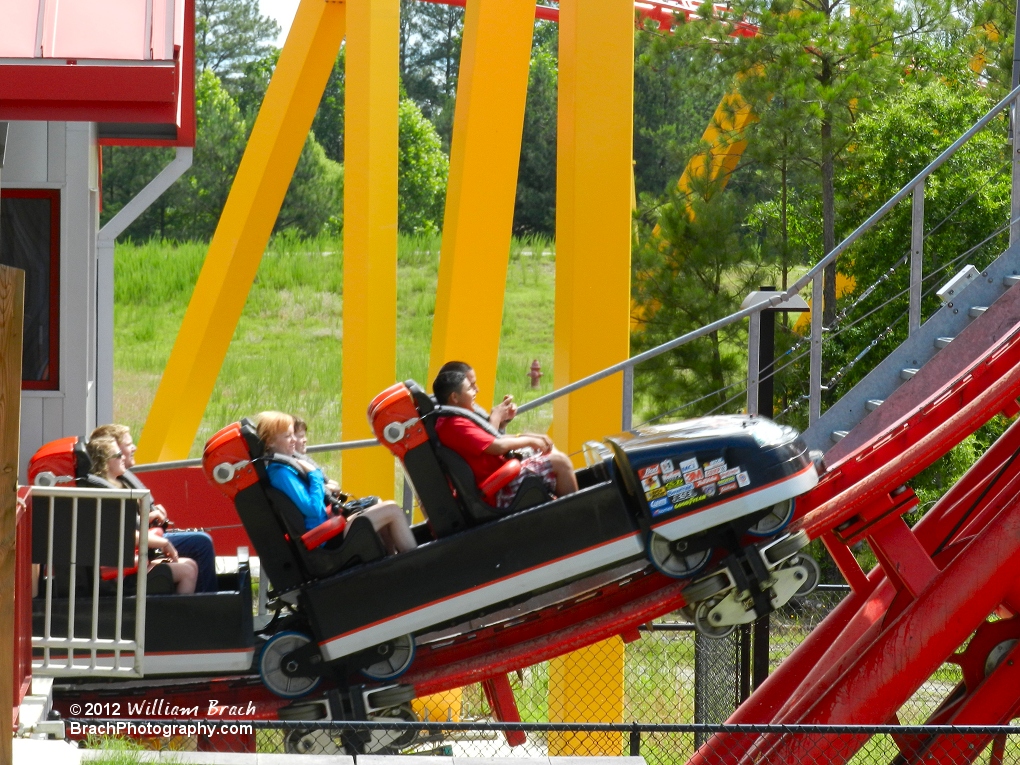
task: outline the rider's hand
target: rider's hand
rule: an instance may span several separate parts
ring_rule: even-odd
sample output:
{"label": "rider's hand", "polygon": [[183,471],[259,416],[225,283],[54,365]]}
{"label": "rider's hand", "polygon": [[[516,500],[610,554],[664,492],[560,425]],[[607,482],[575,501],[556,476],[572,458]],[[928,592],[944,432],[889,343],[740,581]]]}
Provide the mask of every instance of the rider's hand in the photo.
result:
{"label": "rider's hand", "polygon": [[528,434],[532,441],[532,446],[543,454],[547,454],[553,449],[553,442],[547,435],[541,434]]}
{"label": "rider's hand", "polygon": [[503,428],[508,423],[516,417],[517,407],[513,400],[513,396],[507,393],[501,402],[492,408],[492,419],[495,420],[494,425],[499,428]]}
{"label": "rider's hand", "polygon": [[155,525],[161,525],[167,523],[168,519],[168,515],[165,507],[160,504],[156,504],[151,507],[149,515],[149,522],[150,526]]}

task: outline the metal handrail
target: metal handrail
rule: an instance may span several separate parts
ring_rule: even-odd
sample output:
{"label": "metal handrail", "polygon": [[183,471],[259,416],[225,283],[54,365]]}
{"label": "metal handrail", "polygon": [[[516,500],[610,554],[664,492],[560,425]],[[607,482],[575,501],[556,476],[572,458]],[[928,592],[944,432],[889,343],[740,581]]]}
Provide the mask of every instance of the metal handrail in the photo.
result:
{"label": "metal handrail", "polygon": [[[812,305],[820,305],[822,296],[821,275],[825,268],[882,219],[901,201],[912,194],[917,194],[921,214],[914,216],[915,237],[919,225],[923,226],[923,186],[926,179],[1005,109],[1020,98],[1020,85],[1002,99],[964,133],[809,270],[783,292],[776,291],[768,297],[708,324],[566,385],[519,406],[517,412],[523,414],[587,386],[620,372],[624,373],[623,429],[631,428],[630,415],[633,387],[633,370],[636,365],[790,300],[812,281]],[[812,311],[810,405],[809,418],[812,423],[820,414],[821,372],[821,337],[823,330],[820,311]],[[375,438],[353,441],[328,443],[308,447],[309,454],[369,447],[379,443]],[[135,472],[201,465],[200,458],[135,466]],[[920,255],[914,245],[915,257]]]}

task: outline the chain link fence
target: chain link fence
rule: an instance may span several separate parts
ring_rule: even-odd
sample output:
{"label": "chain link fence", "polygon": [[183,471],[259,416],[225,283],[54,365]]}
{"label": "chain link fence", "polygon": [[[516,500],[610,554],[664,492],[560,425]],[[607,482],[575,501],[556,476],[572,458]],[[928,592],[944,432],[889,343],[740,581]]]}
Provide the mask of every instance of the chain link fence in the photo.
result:
{"label": "chain link fence", "polygon": [[[267,752],[340,753],[357,751],[474,757],[525,757],[567,755],[621,755],[638,749],[649,765],[679,765],[710,738],[764,677],[763,664],[773,671],[849,592],[846,586],[823,585],[809,596],[797,598],[769,617],[767,629],[750,625],[718,640],[699,635],[680,612],[643,626],[629,643],[618,638],[510,674],[509,681],[525,727],[517,727],[512,746],[494,717],[482,685],[475,685],[389,710],[373,725],[357,730],[327,721],[299,723],[276,721],[258,724],[250,735],[216,733],[149,741],[154,746]],[[900,710],[899,719],[905,725],[923,723],[960,679],[958,666],[946,665]],[[887,761],[896,753],[896,746],[885,733],[873,737],[853,759],[862,763],[879,757]],[[828,739],[804,732],[802,748]]]}
{"label": "chain link fence", "polygon": [[[544,759],[549,756],[549,742],[555,737],[600,737],[617,742],[620,756],[642,756],[647,762],[692,763],[699,765],[735,765],[748,761],[805,765],[875,765],[899,762],[938,762],[944,765],[975,763],[1002,765],[1020,762],[1020,729],[1008,726],[867,726],[599,724],[410,723],[343,723],[332,721],[220,721],[223,728],[245,728],[246,734],[213,733],[219,751],[330,755],[355,754],[354,748],[388,741],[403,754],[448,757]],[[177,739],[171,749],[195,750],[194,742]],[[180,725],[180,721],[135,721],[140,725]],[[90,738],[88,746],[103,749],[106,741]],[[514,737],[520,742],[511,749],[505,742]]]}

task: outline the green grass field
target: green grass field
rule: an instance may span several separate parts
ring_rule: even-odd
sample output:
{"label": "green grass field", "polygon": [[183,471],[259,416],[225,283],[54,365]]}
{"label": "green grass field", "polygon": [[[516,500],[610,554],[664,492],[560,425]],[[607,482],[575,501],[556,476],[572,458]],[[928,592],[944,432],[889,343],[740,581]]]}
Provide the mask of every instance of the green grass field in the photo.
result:
{"label": "green grass field", "polygon": [[[225,424],[269,407],[304,415],[310,424],[311,443],[340,441],[340,385],[343,327],[343,242],[329,239],[301,240],[278,238],[272,242],[262,261],[190,455],[199,457],[204,440]],[[174,342],[208,246],[203,243],[151,243],[118,245],[116,252],[115,341],[115,417],[140,432]],[[521,403],[551,390],[555,256],[548,241],[514,241],[511,252],[496,384],[498,393],[510,392]],[[395,380],[412,378],[426,384],[440,245],[439,238],[401,237],[398,252],[398,342]],[[546,429],[551,419],[551,407],[521,417],[520,429]],[[538,358],[545,373],[539,390],[532,390],[526,374],[534,358]]]}

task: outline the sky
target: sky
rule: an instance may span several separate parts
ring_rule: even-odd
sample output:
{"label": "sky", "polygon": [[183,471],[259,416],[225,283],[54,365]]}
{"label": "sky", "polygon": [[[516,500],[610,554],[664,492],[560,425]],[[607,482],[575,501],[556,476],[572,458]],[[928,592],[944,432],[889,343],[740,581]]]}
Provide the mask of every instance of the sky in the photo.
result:
{"label": "sky", "polygon": [[274,19],[281,28],[281,33],[275,44],[282,48],[300,0],[259,0],[259,7],[261,13]]}

